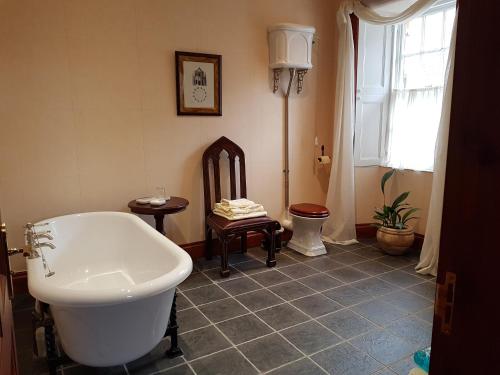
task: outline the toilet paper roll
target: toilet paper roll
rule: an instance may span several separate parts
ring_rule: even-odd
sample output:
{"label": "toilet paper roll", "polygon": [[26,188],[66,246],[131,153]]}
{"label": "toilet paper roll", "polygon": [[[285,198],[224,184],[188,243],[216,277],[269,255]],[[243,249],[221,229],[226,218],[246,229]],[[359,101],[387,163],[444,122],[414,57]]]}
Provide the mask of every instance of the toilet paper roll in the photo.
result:
{"label": "toilet paper roll", "polygon": [[318,159],[319,164],[328,164],[332,161],[331,160],[329,156],[320,156],[316,159]]}

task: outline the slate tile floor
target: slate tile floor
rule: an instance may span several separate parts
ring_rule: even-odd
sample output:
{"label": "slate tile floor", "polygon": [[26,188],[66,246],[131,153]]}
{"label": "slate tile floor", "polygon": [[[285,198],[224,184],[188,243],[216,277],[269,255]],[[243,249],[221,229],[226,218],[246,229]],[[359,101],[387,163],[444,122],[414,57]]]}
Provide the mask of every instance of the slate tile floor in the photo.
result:
{"label": "slate tile floor", "polygon": [[[411,353],[430,344],[435,278],[416,274],[414,270],[418,257],[414,252],[399,258],[385,255],[376,248],[373,239],[364,239],[359,244],[348,246],[328,246],[328,255],[311,259],[286,249],[279,254],[277,267],[270,269],[265,266],[265,252],[257,248],[249,249],[248,254],[233,254],[230,259],[232,274],[230,280],[220,278],[218,271],[218,260],[196,262],[193,273],[178,289],[178,319],[180,327],[179,341],[185,356],[171,360],[162,355],[169,345],[168,338],[146,356],[124,366],[102,369],[93,369],[73,364],[64,367],[59,373],[66,375],[81,374],[255,374],[259,373],[280,374],[327,374],[341,375],[396,374],[406,375],[412,367]],[[24,323],[29,315],[29,299],[17,301],[15,317],[18,328],[18,350],[22,374],[41,374],[46,370],[41,362],[32,360],[29,326]]]}

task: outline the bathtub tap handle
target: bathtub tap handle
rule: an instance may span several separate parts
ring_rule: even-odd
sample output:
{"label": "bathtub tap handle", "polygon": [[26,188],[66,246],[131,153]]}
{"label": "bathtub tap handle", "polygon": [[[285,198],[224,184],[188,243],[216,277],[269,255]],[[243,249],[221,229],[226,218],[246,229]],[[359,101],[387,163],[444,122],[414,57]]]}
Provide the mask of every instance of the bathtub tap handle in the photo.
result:
{"label": "bathtub tap handle", "polygon": [[51,248],[51,249],[55,249],[56,247],[55,245],[49,242],[38,242],[35,246],[35,247],[40,248],[45,246]]}
{"label": "bathtub tap handle", "polygon": [[38,233],[34,232],[33,235],[34,238],[38,240],[38,239],[43,238],[47,238],[48,240],[52,240],[54,239],[52,235],[50,233],[52,232],[49,230],[47,231],[46,231]]}

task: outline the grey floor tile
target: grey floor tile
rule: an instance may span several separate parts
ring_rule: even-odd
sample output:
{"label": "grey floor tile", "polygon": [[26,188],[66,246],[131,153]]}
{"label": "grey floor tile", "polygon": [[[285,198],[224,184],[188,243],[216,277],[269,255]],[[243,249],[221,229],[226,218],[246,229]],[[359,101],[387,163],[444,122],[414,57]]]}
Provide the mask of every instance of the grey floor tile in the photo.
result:
{"label": "grey floor tile", "polygon": [[140,358],[127,364],[128,372],[132,375],[145,375],[150,374],[153,372],[161,371],[167,369],[185,362],[183,357],[167,358],[164,353],[170,348],[170,343],[169,339],[164,339],[160,344],[155,347],[151,352]]}
{"label": "grey floor tile", "polygon": [[347,251],[354,251],[354,250],[368,246],[366,244],[359,242],[356,243],[350,244],[348,245],[334,244],[334,246],[344,250]]}
{"label": "grey floor tile", "polygon": [[222,299],[227,298],[229,295],[223,290],[218,286],[213,284],[211,285],[205,286],[193,289],[188,290],[184,292],[184,295],[195,304],[198,305],[211,302]]}
{"label": "grey floor tile", "polygon": [[256,258],[262,260],[266,258],[267,258],[268,252],[264,249],[260,247],[252,247],[254,248],[249,248],[247,251],[247,255],[252,256],[250,257]]}
{"label": "grey floor tile", "polygon": [[376,330],[355,338],[350,341],[352,345],[364,351],[377,360],[387,365],[396,362],[413,353],[416,349],[417,346],[399,337],[392,334],[385,330]]}
{"label": "grey floor tile", "polygon": [[232,295],[236,295],[256,290],[262,288],[258,284],[248,277],[241,277],[239,278],[219,283],[219,286],[227,292]]}
{"label": "grey floor tile", "polygon": [[265,261],[257,260],[259,259],[254,259],[249,261],[236,264],[233,266],[236,268],[240,271],[248,275],[261,272],[266,271],[268,268],[264,262]]}
{"label": "grey floor tile", "polygon": [[394,269],[377,261],[368,261],[364,262],[353,265],[353,267],[361,271],[374,276],[374,275],[378,275],[384,273],[389,272]]}
{"label": "grey floor tile", "polygon": [[369,245],[373,245],[373,244],[377,243],[377,241],[376,237],[362,237],[357,239],[361,245],[362,244],[363,244],[367,246]]}
{"label": "grey floor tile", "polygon": [[297,264],[299,261],[283,253],[276,253],[275,256],[277,264],[276,263],[276,268],[279,268],[288,266],[293,264]]}
{"label": "grey floor tile", "polygon": [[211,323],[195,308],[191,308],[177,312],[177,320],[179,328],[179,333],[199,328],[209,325]]}
{"label": "grey floor tile", "polygon": [[275,375],[324,375],[324,372],[313,362],[309,358],[305,358],[289,364],[272,371],[268,374]]}
{"label": "grey floor tile", "polygon": [[432,324],[433,323],[434,313],[434,306],[431,307],[426,309],[425,309],[415,314],[416,316],[425,321]]}
{"label": "grey floor tile", "polygon": [[273,334],[241,345],[239,347],[243,354],[261,371],[268,371],[294,360],[298,359],[303,355],[277,334]]}
{"label": "grey floor tile", "polygon": [[363,302],[371,299],[372,297],[368,294],[359,290],[348,285],[344,285],[324,292],[322,294],[344,306],[349,306]]}
{"label": "grey floor tile", "polygon": [[177,293],[176,302],[178,312],[179,311],[184,309],[189,308],[193,306],[186,298],[182,293]]}
{"label": "grey floor tile", "polygon": [[411,291],[431,300],[434,301],[435,297],[436,288],[436,284],[433,282],[425,282],[418,284],[408,288]]}
{"label": "grey floor tile", "polygon": [[242,315],[248,312],[244,307],[232,298],[227,298],[211,303],[200,306],[199,308],[211,321],[215,323]]}
{"label": "grey floor tile", "polygon": [[395,286],[384,281],[376,277],[373,277],[368,279],[362,280],[352,284],[351,285],[356,288],[372,296],[372,297],[379,296],[393,292],[400,289],[396,286]]}
{"label": "grey floor tile", "polygon": [[321,273],[317,274],[311,276],[300,279],[299,282],[317,291],[322,291],[333,288],[337,287],[343,284],[343,282],[339,280],[333,278],[325,274]]}
{"label": "grey floor tile", "polygon": [[414,368],[418,367],[415,363],[413,359],[413,356],[411,355],[394,363],[388,366],[393,370],[393,371],[399,375],[408,375],[410,371]]}
{"label": "grey floor tile", "polygon": [[234,279],[241,278],[243,275],[240,271],[236,269],[232,266],[229,266],[228,268],[230,272],[229,276],[225,277],[222,277],[220,273],[220,267],[204,271],[203,272],[205,275],[215,282],[220,282]]}
{"label": "grey floor tile", "polygon": [[333,277],[347,283],[349,283],[364,279],[370,277],[370,275],[351,267],[343,267],[345,268],[340,268],[328,271],[327,273]]}
{"label": "grey floor tile", "polygon": [[[373,373],[373,375],[394,375],[397,373],[388,368],[385,368],[381,370],[376,372],[377,373]],[[408,375],[408,373],[407,373],[403,375]]]}
{"label": "grey floor tile", "polygon": [[314,321],[310,321],[281,331],[282,335],[286,338],[299,349],[306,354],[311,354],[331,346],[340,342],[340,338],[321,325]]}
{"label": "grey floor tile", "polygon": [[281,268],[280,271],[290,277],[295,279],[304,277],[312,275],[316,273],[317,273],[317,271],[310,267],[309,267],[303,263],[299,263],[297,264]]}
{"label": "grey floor tile", "polygon": [[433,305],[433,302],[427,299],[406,290],[402,290],[385,295],[381,299],[382,301],[387,302],[399,308],[409,312],[417,312],[422,310]]}
{"label": "grey floor tile", "polygon": [[197,374],[210,375],[229,375],[238,374],[245,375],[256,374],[257,370],[235,349],[229,349],[191,362],[191,365]]}
{"label": "grey floor tile", "polygon": [[342,308],[342,306],[330,299],[321,294],[316,294],[314,295],[308,296],[291,302],[293,305],[308,315],[313,317],[317,317],[323,315],[336,311]]}
{"label": "grey floor tile", "polygon": [[420,349],[430,346],[431,342],[432,330],[432,325],[414,317],[405,317],[392,323],[385,328],[395,335],[396,335],[408,341],[417,345],[419,350]]}
{"label": "grey floor tile", "polygon": [[181,365],[170,369],[165,372],[162,372],[162,374],[169,375],[194,375],[193,371],[190,369],[188,365]]}
{"label": "grey floor tile", "polygon": [[413,275],[421,278],[424,280],[430,281],[434,281],[435,282],[436,277],[432,275],[428,274],[423,274],[417,273],[415,269],[416,265],[414,264],[412,264],[407,266],[399,269],[401,269],[401,270],[409,273]]}
{"label": "grey floor tile", "polygon": [[281,305],[276,306],[266,309],[258,311],[256,314],[269,325],[275,329],[280,330],[305,321],[311,319],[294,307],[286,303]]}
{"label": "grey floor tile", "polygon": [[217,324],[217,327],[236,345],[254,339],[272,332],[272,330],[265,324],[252,314],[237,317]]}
{"label": "grey floor tile", "polygon": [[387,265],[391,267],[398,268],[408,267],[408,266],[416,263],[414,260],[407,258],[403,256],[398,256],[386,255],[376,260]]}
{"label": "grey floor tile", "polygon": [[381,250],[375,247],[371,246],[367,246],[367,247],[360,248],[353,251],[354,254],[361,256],[368,259],[376,259],[381,257],[385,255]]}
{"label": "grey floor tile", "polygon": [[203,328],[183,334],[179,335],[179,345],[182,349],[184,353],[184,357],[188,360],[190,360],[222,350],[231,346],[231,345],[214,326],[208,326],[210,327]]}
{"label": "grey floor tile", "polygon": [[283,300],[274,294],[269,291],[265,289],[262,289],[257,291],[237,296],[235,298],[249,309],[249,310],[254,311],[266,308],[283,302]]}
{"label": "grey floor tile", "polygon": [[345,249],[344,246],[332,244],[327,242],[324,242],[325,247],[326,247],[328,257],[329,256],[331,256],[347,252],[348,250]]}
{"label": "grey floor tile", "polygon": [[310,358],[317,363],[323,368],[333,375],[356,375],[369,374],[382,368],[383,366],[378,362],[362,351],[358,350],[348,343],[343,343],[318,353]]}
{"label": "grey floor tile", "polygon": [[374,324],[348,309],[347,309],[332,313],[318,319],[318,321],[345,339],[349,339],[369,331],[376,328]]}
{"label": "grey floor tile", "polygon": [[394,306],[384,302],[377,300],[372,300],[352,307],[351,309],[358,313],[369,320],[375,323],[383,326],[389,324],[394,321],[407,315],[408,313]]}
{"label": "grey floor tile", "polygon": [[178,286],[179,289],[183,291],[190,289],[212,284],[212,281],[206,276],[200,272],[195,272],[190,275],[187,279]]}
{"label": "grey floor tile", "polygon": [[312,289],[307,287],[295,281],[287,282],[268,288],[273,292],[280,296],[282,298],[286,300],[290,300],[295,299],[309,295],[310,295],[316,292]]}
{"label": "grey floor tile", "polygon": [[64,369],[64,374],[75,375],[125,375],[127,374],[125,370],[124,366],[102,367],[98,367],[100,368],[86,366],[82,365],[72,367]]}
{"label": "grey floor tile", "polygon": [[193,268],[196,270],[202,271],[216,268],[220,268],[221,262],[221,260],[219,256],[213,256],[212,259],[208,260],[207,259],[203,257],[196,260],[193,264]]}
{"label": "grey floor tile", "polygon": [[351,252],[348,252],[336,255],[335,255],[331,257],[333,260],[337,261],[346,265],[350,265],[361,262],[366,261],[366,258],[364,258]]}
{"label": "grey floor tile", "polygon": [[306,256],[294,250],[287,248],[285,248],[285,249],[281,251],[284,255],[285,254],[290,257],[299,262],[302,262],[306,261],[311,260],[311,257]]}
{"label": "grey floor tile", "polygon": [[316,269],[317,270],[322,271],[326,271],[338,268],[345,267],[345,265],[335,260],[331,257],[326,256],[326,257],[322,256],[324,257],[321,257],[310,260],[305,261],[304,264],[305,264]]}
{"label": "grey floor tile", "polygon": [[399,270],[395,270],[390,272],[385,273],[379,276],[379,278],[392,284],[402,287],[408,287],[417,284],[421,282],[422,279]]}
{"label": "grey floor tile", "polygon": [[258,282],[259,283],[267,287],[273,285],[289,281],[293,280],[292,279],[282,273],[275,270],[269,270],[271,271],[263,272],[258,274],[252,275],[252,278]]}
{"label": "grey floor tile", "polygon": [[234,265],[240,263],[248,261],[255,259],[248,254],[239,252],[240,253],[230,253],[229,257],[229,261],[228,261],[230,265]]}

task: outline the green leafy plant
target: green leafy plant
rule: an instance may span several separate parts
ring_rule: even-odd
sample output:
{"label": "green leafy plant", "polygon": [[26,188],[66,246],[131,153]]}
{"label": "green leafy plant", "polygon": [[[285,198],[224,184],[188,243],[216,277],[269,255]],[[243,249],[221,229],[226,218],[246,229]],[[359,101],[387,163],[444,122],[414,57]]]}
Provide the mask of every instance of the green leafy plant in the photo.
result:
{"label": "green leafy plant", "polygon": [[409,197],[410,192],[404,192],[397,197],[390,205],[386,205],[385,186],[387,182],[395,173],[395,169],[392,170],[384,174],[381,180],[381,188],[384,198],[384,206],[380,209],[376,209],[373,217],[377,222],[374,224],[378,227],[385,227],[395,229],[406,229],[408,221],[418,218],[412,215],[420,209],[414,208],[404,201]]}

